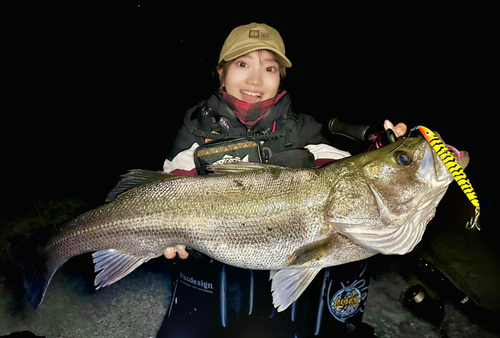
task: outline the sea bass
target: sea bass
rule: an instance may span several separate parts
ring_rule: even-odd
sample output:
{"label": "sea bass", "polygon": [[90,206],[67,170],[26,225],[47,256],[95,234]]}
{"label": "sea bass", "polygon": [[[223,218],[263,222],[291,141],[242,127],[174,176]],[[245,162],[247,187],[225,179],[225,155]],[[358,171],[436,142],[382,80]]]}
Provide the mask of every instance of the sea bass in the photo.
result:
{"label": "sea bass", "polygon": [[125,175],[108,197],[109,203],[86,213],[61,226],[36,248],[31,260],[23,263],[27,299],[36,307],[41,303],[48,285],[55,271],[70,258],[83,253],[92,252],[96,270],[95,286],[100,288],[116,282],[150,259],[161,256],[166,247],[184,244],[222,262],[241,268],[271,270],[273,302],[280,312],[294,302],[322,268],[364,259],[376,254],[404,254],[412,250],[420,240],[426,227],[453,178],[441,160],[425,139],[420,135],[372,151],[333,162],[320,168],[306,169],[295,169],[263,164],[246,163],[212,166],[215,174],[195,177],[175,176],[166,173],[134,170]]}

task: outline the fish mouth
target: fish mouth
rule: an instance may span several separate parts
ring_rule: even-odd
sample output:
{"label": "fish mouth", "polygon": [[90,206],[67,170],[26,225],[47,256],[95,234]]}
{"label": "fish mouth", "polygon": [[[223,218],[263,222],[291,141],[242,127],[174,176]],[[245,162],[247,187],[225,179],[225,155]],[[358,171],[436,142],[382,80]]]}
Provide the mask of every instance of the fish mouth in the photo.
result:
{"label": "fish mouth", "polygon": [[470,161],[468,152],[466,151],[460,151],[454,147],[448,144],[446,146],[454,158],[459,164],[462,168],[463,169],[465,169]]}
{"label": "fish mouth", "polygon": [[[422,162],[418,170],[418,174],[425,182],[433,184],[434,180],[441,181],[438,177],[440,172],[434,166],[434,162],[443,163],[443,161],[438,153],[431,148],[427,142],[426,146],[426,150],[422,159]],[[470,160],[468,152],[464,151],[460,151],[456,148],[448,144],[446,146],[450,153],[462,169],[466,168]],[[448,160],[444,162],[450,162]],[[448,168],[446,171],[448,172]]]}
{"label": "fish mouth", "polygon": [[[421,239],[428,223],[434,217],[436,208],[444,195],[448,186],[454,180],[437,152],[431,147],[429,143],[425,141],[425,149],[421,158],[421,162],[416,174],[422,184],[419,189],[414,191],[415,195],[411,205],[415,205],[410,213],[393,214],[389,209],[382,195],[377,189],[370,185],[371,190],[380,214],[380,225],[376,226],[362,220],[357,224],[339,222],[335,224],[338,231],[357,244],[369,250],[387,255],[392,254],[402,255],[412,251]],[[468,153],[464,151],[459,151],[454,146],[446,145],[451,154],[461,166],[468,164]]]}

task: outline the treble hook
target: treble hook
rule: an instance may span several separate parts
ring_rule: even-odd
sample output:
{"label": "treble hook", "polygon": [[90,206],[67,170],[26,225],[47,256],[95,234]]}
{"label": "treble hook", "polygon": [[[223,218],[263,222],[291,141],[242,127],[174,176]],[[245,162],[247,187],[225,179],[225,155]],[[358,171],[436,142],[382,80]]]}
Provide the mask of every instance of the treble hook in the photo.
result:
{"label": "treble hook", "polygon": [[479,221],[480,211],[480,210],[477,206],[475,209],[475,216],[474,216],[467,222],[466,227],[467,229],[471,229],[476,228],[477,230],[481,230]]}

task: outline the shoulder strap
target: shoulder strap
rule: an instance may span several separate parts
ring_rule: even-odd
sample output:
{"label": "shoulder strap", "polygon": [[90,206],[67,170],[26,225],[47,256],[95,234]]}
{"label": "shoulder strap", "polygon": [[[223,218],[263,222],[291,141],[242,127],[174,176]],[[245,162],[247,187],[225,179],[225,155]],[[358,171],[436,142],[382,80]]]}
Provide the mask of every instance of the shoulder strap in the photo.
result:
{"label": "shoulder strap", "polygon": [[261,134],[251,133],[243,133],[238,135],[220,134],[219,135],[215,134],[210,131],[205,131],[197,129],[193,126],[189,129],[191,133],[197,136],[205,138],[209,138],[215,140],[220,140],[238,138],[252,137],[258,140],[267,140],[276,139],[282,137],[287,137],[291,138],[290,142],[286,142],[296,145],[298,141],[297,129],[294,121],[290,119],[284,119],[283,124],[279,131],[274,133]]}
{"label": "shoulder strap", "polygon": [[[284,115],[281,121],[282,125],[279,131],[272,133],[271,132],[262,134],[249,132],[233,135],[221,133],[218,134],[212,133],[212,130],[208,131],[202,130],[192,121],[194,117],[200,114],[208,118],[213,119],[209,117],[211,110],[207,104],[209,100],[201,102],[190,110],[186,116],[185,120],[185,124],[191,134],[205,139],[218,140],[225,140],[251,137],[259,141],[265,141],[281,139],[281,137],[283,142],[281,150],[285,150],[300,147],[297,123],[299,120],[299,116],[290,107]],[[215,131],[215,125],[218,125],[217,121],[209,121],[210,124]]]}

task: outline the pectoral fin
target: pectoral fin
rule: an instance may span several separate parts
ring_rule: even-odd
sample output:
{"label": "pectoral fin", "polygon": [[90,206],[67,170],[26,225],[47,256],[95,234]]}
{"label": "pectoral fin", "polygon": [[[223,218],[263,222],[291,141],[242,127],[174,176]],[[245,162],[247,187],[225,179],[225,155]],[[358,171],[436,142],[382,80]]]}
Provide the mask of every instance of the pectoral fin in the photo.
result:
{"label": "pectoral fin", "polygon": [[270,279],[272,279],[273,304],[280,311],[284,310],[299,297],[322,268],[306,267],[303,266],[309,263],[313,263],[321,260],[337,252],[338,250],[339,239],[335,236],[330,236],[299,248],[288,258],[287,265],[290,267],[277,271],[271,271]]}
{"label": "pectoral fin", "polygon": [[322,268],[287,268],[279,271],[271,271],[272,284],[271,288],[273,299],[273,303],[279,313],[296,301]]}
{"label": "pectoral fin", "polygon": [[104,250],[96,252],[92,255],[95,266],[95,272],[100,271],[96,277],[94,283],[97,289],[113,284],[129,274],[142,264],[150,259],[148,257],[131,255],[122,253],[111,249],[112,250]]}
{"label": "pectoral fin", "polygon": [[287,262],[287,266],[298,266],[318,261],[331,255],[338,251],[339,238],[335,236],[331,236],[326,238],[309,244],[299,248],[290,256]]}

